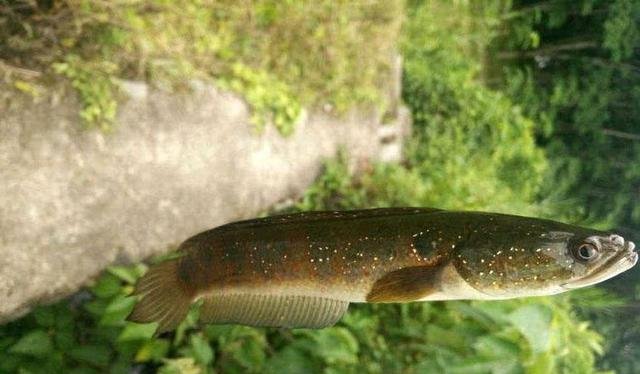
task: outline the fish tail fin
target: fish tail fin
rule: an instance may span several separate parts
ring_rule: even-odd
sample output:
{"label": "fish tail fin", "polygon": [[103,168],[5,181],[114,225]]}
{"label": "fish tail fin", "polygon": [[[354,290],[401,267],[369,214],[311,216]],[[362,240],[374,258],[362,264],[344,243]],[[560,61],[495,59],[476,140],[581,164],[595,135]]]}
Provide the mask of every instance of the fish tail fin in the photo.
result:
{"label": "fish tail fin", "polygon": [[179,259],[175,258],[152,266],[148,272],[138,281],[134,293],[139,299],[127,320],[140,323],[158,322],[157,334],[174,329],[186,316],[195,296],[195,290],[180,279],[178,272]]}

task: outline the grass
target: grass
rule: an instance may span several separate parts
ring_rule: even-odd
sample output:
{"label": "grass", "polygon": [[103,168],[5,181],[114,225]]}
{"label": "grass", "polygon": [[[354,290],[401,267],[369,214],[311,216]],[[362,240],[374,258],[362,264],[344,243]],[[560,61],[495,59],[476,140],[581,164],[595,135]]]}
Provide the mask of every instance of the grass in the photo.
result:
{"label": "grass", "polygon": [[[16,82],[35,81],[33,71],[38,77],[60,75],[69,79],[79,94],[83,107],[81,116],[87,126],[108,129],[114,122],[118,79],[143,79],[165,89],[185,89],[191,79],[210,81],[243,94],[254,111],[253,122],[259,127],[271,122],[284,134],[290,133],[303,107],[330,107],[338,114],[358,105],[384,105],[382,90],[389,72],[389,64],[396,45],[403,13],[403,0],[346,1],[202,0],[133,0],[53,0],[49,2],[28,2],[5,0],[0,3],[0,41],[0,61],[5,83],[15,88]],[[88,77],[98,77],[98,88],[88,83]]]}

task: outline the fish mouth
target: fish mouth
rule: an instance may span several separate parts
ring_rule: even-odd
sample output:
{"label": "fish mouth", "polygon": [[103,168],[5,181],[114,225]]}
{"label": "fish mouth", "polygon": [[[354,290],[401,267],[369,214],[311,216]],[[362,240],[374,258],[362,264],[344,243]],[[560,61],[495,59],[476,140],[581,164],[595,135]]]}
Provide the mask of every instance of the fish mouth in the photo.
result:
{"label": "fish mouth", "polygon": [[609,279],[635,266],[638,260],[638,253],[634,252],[635,246],[634,242],[629,241],[619,253],[610,259],[597,270],[591,274],[584,278],[562,284],[561,287],[568,289],[573,289],[593,285]]}

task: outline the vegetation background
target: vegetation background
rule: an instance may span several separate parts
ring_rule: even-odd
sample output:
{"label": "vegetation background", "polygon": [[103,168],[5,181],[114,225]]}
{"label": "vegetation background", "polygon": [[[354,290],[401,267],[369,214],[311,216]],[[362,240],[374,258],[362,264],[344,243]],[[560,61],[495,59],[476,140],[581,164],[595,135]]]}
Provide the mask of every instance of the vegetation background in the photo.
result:
{"label": "vegetation background", "polygon": [[[380,92],[381,77],[388,73],[389,54],[397,47],[404,60],[403,97],[414,117],[414,132],[402,165],[379,164],[358,175],[349,174],[347,153],[327,162],[325,172],[290,210],[331,209],[411,205],[459,209],[478,209],[541,216],[602,228],[612,227],[639,241],[640,227],[640,0],[485,0],[298,1],[252,0],[115,0],[0,0],[0,101],[20,93],[38,98],[53,80],[68,80],[82,99],[81,115],[88,131],[115,131],[119,78],[144,79],[163,89],[182,90],[189,79],[203,79],[241,93],[252,107],[257,129],[273,123],[286,137],[303,107],[328,106],[339,113],[359,104],[389,109]],[[439,302],[398,305],[355,305],[337,326],[317,331],[268,329],[237,326],[196,326],[197,307],[175,332],[153,338],[154,326],[124,322],[135,301],[127,296],[147,265],[109,268],[91,287],[60,303],[41,307],[22,319],[0,326],[0,373],[147,373],[242,373],[246,372],[303,373],[440,373],[636,373],[640,368],[639,272],[634,270],[603,286],[556,296],[498,302]]]}

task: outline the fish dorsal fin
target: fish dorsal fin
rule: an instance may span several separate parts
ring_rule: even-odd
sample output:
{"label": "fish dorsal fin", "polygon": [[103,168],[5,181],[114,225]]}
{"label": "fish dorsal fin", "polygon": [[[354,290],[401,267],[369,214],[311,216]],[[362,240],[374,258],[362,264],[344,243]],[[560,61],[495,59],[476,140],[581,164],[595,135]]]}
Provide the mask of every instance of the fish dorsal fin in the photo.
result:
{"label": "fish dorsal fin", "polygon": [[236,323],[254,326],[269,327],[304,328],[321,328],[334,325],[347,310],[349,302],[335,299],[311,296],[283,295],[273,295],[240,293],[238,294],[217,294],[205,296],[200,312],[200,320],[206,323],[227,324]]}
{"label": "fish dorsal fin", "polygon": [[442,210],[434,208],[395,207],[397,208],[380,208],[357,210],[335,211],[310,211],[271,216],[260,218],[233,222],[219,227],[218,229],[227,229],[248,228],[277,223],[283,224],[292,223],[303,223],[327,220],[348,220],[366,218],[372,218],[402,215],[420,214],[442,212]]}
{"label": "fish dorsal fin", "polygon": [[371,290],[367,296],[367,302],[378,302],[383,303],[416,301],[422,299],[432,293],[437,291],[437,278],[439,272],[437,267],[429,266],[416,266],[404,268],[387,273],[375,282]]}

